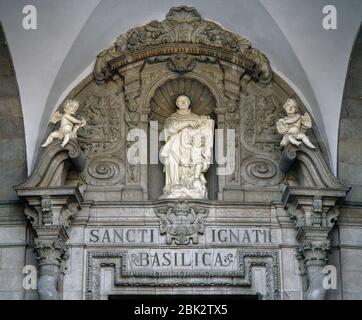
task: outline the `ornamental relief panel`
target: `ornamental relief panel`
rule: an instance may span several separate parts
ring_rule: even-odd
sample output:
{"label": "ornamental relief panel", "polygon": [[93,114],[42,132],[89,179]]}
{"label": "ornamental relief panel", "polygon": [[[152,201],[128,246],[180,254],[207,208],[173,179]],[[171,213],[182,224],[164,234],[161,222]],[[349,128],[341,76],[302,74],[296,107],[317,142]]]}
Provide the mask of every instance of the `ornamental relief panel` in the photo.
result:
{"label": "ornamental relief panel", "polygon": [[[281,135],[277,132],[276,123],[279,119],[285,117],[285,112],[283,108],[283,104],[290,95],[295,95],[289,87],[279,79],[273,79],[269,85],[265,87],[261,87],[252,81],[248,83],[246,90],[241,95],[240,111],[242,116],[241,128],[241,142],[248,152],[265,156],[270,157],[275,160],[279,158],[281,154],[281,149],[280,145]],[[302,103],[299,103],[301,110],[306,110]]]}
{"label": "ornamental relief panel", "polygon": [[75,98],[80,101],[80,107],[79,116],[87,120],[87,125],[79,130],[78,139],[87,161],[86,169],[81,173],[81,179],[86,183],[90,185],[100,186],[121,185],[124,179],[124,144],[123,121],[122,116],[124,108],[122,83],[120,80],[116,81],[112,81],[103,86],[98,86],[94,82],[90,82]]}

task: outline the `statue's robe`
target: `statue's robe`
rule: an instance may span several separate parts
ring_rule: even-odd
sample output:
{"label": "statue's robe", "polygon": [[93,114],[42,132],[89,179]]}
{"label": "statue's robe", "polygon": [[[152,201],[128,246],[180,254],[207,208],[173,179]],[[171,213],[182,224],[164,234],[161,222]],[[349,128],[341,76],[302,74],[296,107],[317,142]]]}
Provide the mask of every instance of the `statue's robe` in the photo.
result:
{"label": "statue's robe", "polygon": [[[192,135],[195,134],[195,130],[198,130],[202,134],[199,129],[194,129],[189,126],[185,127],[190,121],[199,121],[201,117],[189,111],[187,112],[181,112],[179,111],[174,113],[166,120],[165,127],[165,135],[166,143],[161,152],[161,156],[164,160],[166,178],[164,190],[165,196],[178,188],[183,189],[187,194],[187,189],[192,190],[193,175],[196,162],[202,164],[203,171],[206,171],[210,163],[210,157],[205,157],[204,147],[196,147],[192,145]],[[205,185],[206,181],[202,175],[202,183]],[[194,155],[200,151],[200,155]]]}

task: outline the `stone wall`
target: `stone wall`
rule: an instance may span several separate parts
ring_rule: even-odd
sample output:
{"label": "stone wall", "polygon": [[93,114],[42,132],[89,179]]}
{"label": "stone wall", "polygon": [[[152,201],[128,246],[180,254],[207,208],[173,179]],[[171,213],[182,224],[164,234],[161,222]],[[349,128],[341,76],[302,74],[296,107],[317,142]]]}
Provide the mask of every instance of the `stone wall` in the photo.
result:
{"label": "stone wall", "polygon": [[362,202],[362,113],[362,29],[357,36],[351,56],[345,86],[340,119],[339,144],[338,161],[338,176],[340,180],[352,187],[352,189],[348,195],[346,201]]}
{"label": "stone wall", "polygon": [[22,281],[23,277],[22,270],[25,264],[26,248],[28,239],[26,221],[23,212],[23,208],[20,204],[13,186],[25,179],[27,175],[25,149],[25,141],[22,112],[16,77],[11,57],[4,33],[0,23],[0,299],[25,299],[25,293],[22,286]]}
{"label": "stone wall", "polygon": [[362,30],[360,30],[355,42],[350,59],[344,91],[340,121],[338,161],[338,178],[352,188],[351,189],[344,204],[340,210],[340,216],[337,227],[333,235],[335,246],[335,250],[330,263],[335,264],[339,272],[339,283],[338,294],[341,299],[362,299],[362,190],[362,127],[361,123],[362,119]]}

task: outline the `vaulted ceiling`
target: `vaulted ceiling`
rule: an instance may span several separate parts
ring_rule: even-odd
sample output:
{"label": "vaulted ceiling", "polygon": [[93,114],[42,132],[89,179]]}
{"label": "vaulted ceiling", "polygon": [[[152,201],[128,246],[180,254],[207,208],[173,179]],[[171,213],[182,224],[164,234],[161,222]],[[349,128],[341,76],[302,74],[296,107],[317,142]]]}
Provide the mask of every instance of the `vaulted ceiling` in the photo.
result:
{"label": "vaulted ceiling", "polygon": [[[22,0],[0,0],[0,17],[12,56],[18,82],[24,118],[27,157],[29,172],[32,168],[37,148],[43,138],[50,115],[72,88],[91,72],[97,54],[103,49],[110,46],[117,36],[133,27],[145,24],[155,19],[161,21],[172,6],[187,5],[196,7],[204,18],[218,23],[231,31],[242,35],[251,41],[253,45],[267,55],[275,72],[279,75],[295,90],[312,114],[328,149],[332,168],[336,172],[337,162],[338,130],[342,96],[350,54],[361,22],[362,14],[362,1],[358,0],[208,0],[92,0],[33,0],[31,4],[37,8],[38,30],[26,30],[22,27],[23,7],[30,3]],[[325,30],[322,26],[323,13],[322,8],[329,3],[337,8],[337,30]]]}

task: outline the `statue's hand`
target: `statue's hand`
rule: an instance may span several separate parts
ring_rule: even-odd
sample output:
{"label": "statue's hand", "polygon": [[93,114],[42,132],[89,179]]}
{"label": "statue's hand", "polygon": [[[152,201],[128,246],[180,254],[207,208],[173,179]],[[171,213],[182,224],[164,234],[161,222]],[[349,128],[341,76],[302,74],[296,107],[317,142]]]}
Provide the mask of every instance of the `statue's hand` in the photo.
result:
{"label": "statue's hand", "polygon": [[211,118],[209,116],[201,115],[200,117],[203,122],[204,122],[209,119]]}
{"label": "statue's hand", "polygon": [[199,127],[201,125],[197,122],[199,121],[190,121],[189,124],[190,127],[194,129]]}
{"label": "statue's hand", "polygon": [[209,121],[210,117],[208,116],[202,115],[201,117],[200,115],[199,124],[201,126],[205,126],[207,122],[208,119]]}

